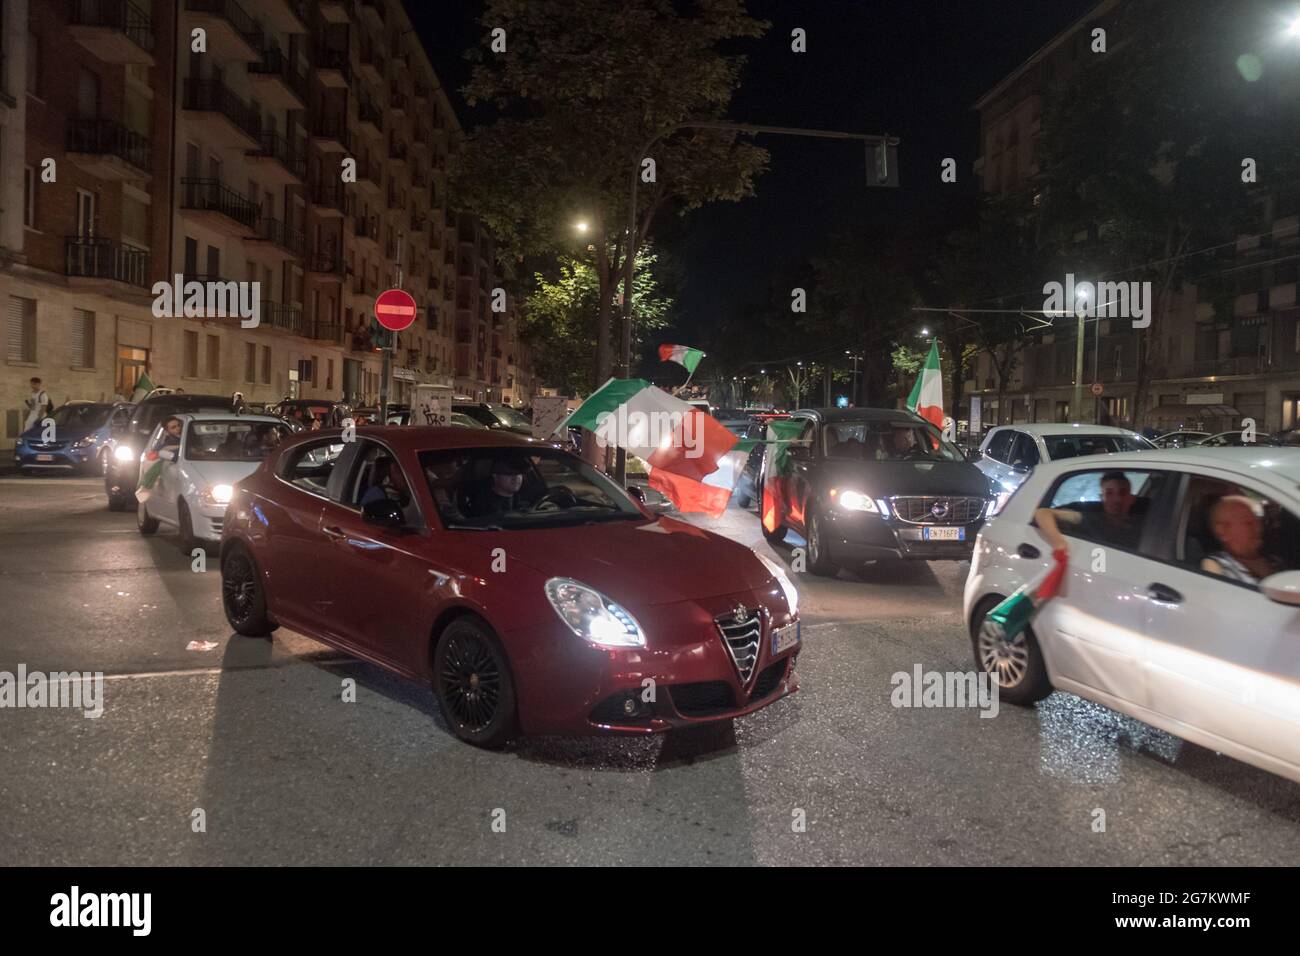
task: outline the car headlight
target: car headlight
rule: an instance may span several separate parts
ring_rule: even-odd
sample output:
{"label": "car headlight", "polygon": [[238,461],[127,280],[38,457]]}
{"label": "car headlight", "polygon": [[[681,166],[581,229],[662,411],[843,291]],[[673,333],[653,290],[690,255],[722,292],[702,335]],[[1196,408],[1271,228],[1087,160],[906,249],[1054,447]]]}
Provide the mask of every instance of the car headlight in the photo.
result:
{"label": "car headlight", "polygon": [[87,436],[73,443],[72,448],[77,449],[83,449],[94,445],[96,440],[94,435]]}
{"label": "car headlight", "polygon": [[797,590],[786,574],[784,569],[776,562],[755,550],[755,555],[769,571],[780,586],[783,592],[791,615],[796,615],[798,611],[798,594]]}
{"label": "car headlight", "polygon": [[201,493],[201,498],[206,502],[216,504],[225,504],[229,503],[233,495],[233,486],[229,484],[218,484],[212,486]]}
{"label": "car headlight", "polygon": [[882,513],[881,508],[876,501],[867,494],[850,490],[845,490],[840,493],[837,500],[840,507],[844,509],[872,513]]}
{"label": "car headlight", "polygon": [[570,578],[558,577],[547,580],[545,586],[546,594],[556,613],[575,634],[593,644],[608,647],[639,647],[645,645],[645,636],[635,619],[621,606],[596,590]]}
{"label": "car headlight", "polygon": [[1014,493],[1011,491],[999,491],[995,496],[988,513],[988,517],[992,517],[998,514],[1003,509]]}
{"label": "car headlight", "polygon": [[118,445],[114,450],[114,457],[117,461],[124,462],[135,461],[139,455],[128,445]]}

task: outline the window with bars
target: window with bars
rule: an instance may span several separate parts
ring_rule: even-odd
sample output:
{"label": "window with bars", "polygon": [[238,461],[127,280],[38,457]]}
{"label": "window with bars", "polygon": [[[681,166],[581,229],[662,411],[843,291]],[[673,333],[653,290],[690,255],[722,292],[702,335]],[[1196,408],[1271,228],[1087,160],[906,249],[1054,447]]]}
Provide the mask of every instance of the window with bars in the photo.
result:
{"label": "window with bars", "polygon": [[183,374],[187,377],[198,378],[198,332],[186,330],[184,334],[184,341]]}
{"label": "window with bars", "polygon": [[71,342],[72,360],[72,368],[91,369],[95,368],[95,333],[96,317],[94,312],[74,308]]}
{"label": "window with bars", "polygon": [[17,363],[36,363],[36,300],[17,296],[10,296],[7,318],[7,332],[6,357],[8,362]]}

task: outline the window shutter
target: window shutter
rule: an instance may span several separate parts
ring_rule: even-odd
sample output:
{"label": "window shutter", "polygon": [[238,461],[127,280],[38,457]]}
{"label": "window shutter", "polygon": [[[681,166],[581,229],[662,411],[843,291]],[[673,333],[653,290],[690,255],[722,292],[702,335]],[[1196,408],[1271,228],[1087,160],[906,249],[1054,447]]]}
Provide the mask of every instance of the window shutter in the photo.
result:
{"label": "window shutter", "polygon": [[24,362],[24,344],[23,340],[25,308],[23,299],[15,296],[10,296],[9,301],[7,323],[7,360],[11,362]]}

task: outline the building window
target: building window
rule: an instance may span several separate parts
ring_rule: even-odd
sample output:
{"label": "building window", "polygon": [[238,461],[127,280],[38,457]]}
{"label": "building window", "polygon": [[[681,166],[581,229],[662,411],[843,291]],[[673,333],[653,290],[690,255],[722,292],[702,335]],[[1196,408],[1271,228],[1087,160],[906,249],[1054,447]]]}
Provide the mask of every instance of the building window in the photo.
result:
{"label": "building window", "polygon": [[198,378],[198,332],[186,330],[184,336],[183,375],[190,378]]}
{"label": "building window", "polygon": [[206,374],[209,379],[220,379],[220,338],[215,335],[207,335],[206,340]]}
{"label": "building window", "polygon": [[332,392],[334,385],[333,386],[334,376],[334,359],[330,357],[327,361],[326,371],[327,369],[326,385],[326,389]]}
{"label": "building window", "polygon": [[245,382],[251,384],[256,383],[257,379],[257,345],[251,341],[245,344]]}
{"label": "building window", "polygon": [[42,94],[41,77],[41,44],[39,36],[30,27],[28,31],[27,70],[27,93],[39,98]]}
{"label": "building window", "polygon": [[36,181],[36,172],[33,166],[26,166],[24,172],[24,192],[23,215],[23,226],[35,229]]}
{"label": "building window", "polygon": [[271,381],[272,350],[270,346],[262,346],[261,384],[270,385]]}
{"label": "building window", "polygon": [[74,308],[72,336],[72,368],[95,369],[95,327],[96,317],[94,312]]}
{"label": "building window", "polygon": [[36,363],[36,300],[15,296],[10,296],[7,320],[7,361],[13,363]]}

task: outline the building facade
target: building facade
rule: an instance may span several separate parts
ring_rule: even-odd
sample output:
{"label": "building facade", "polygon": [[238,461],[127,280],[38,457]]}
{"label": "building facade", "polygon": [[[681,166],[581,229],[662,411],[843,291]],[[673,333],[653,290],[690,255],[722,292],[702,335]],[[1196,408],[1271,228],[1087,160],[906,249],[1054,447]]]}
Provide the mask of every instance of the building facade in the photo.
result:
{"label": "building facade", "polygon": [[[129,397],[140,377],[195,393],[242,394],[252,402],[293,396],[344,399],[374,406],[382,393],[382,335],[373,320],[374,298],[397,285],[414,295],[420,309],[415,325],[393,337],[388,401],[405,403],[420,382],[454,386],[484,400],[528,401],[532,384],[516,341],[514,302],[504,295],[505,312],[492,312],[493,291],[501,287],[492,241],[473,219],[448,212],[447,161],[461,129],[431,64],[398,0],[67,0],[0,0],[0,299],[7,308],[0,397],[6,418],[0,448],[11,447],[20,427],[29,378],[39,375],[55,403]],[[153,287],[179,280],[256,288],[259,324],[245,329],[239,317],[158,315]]]}

